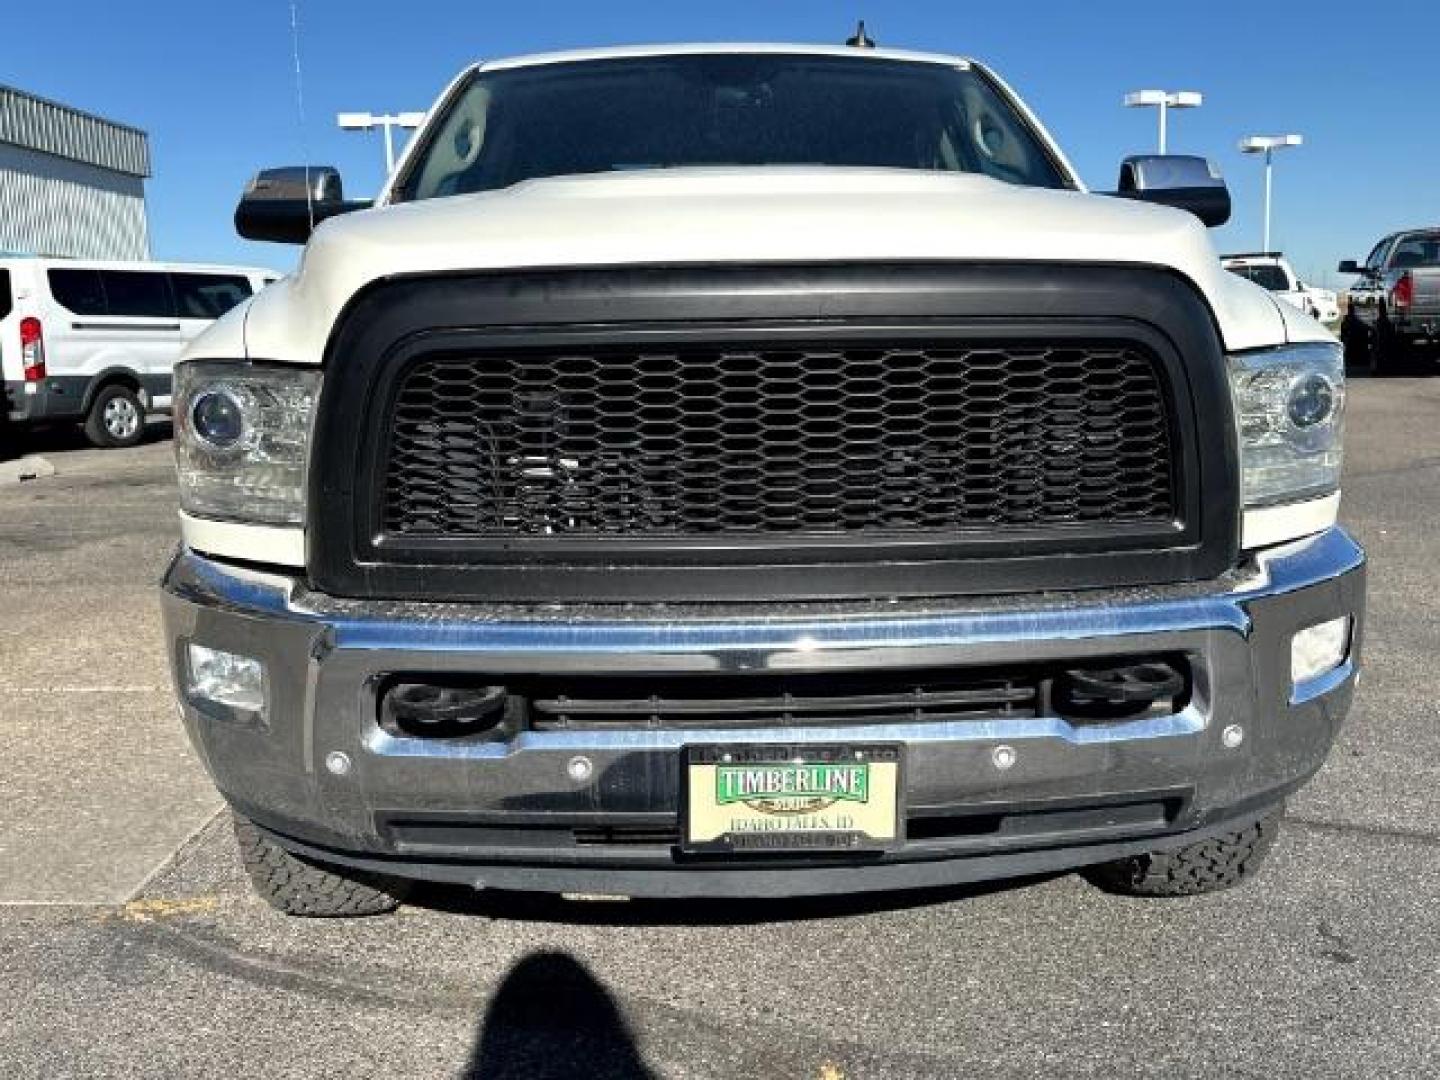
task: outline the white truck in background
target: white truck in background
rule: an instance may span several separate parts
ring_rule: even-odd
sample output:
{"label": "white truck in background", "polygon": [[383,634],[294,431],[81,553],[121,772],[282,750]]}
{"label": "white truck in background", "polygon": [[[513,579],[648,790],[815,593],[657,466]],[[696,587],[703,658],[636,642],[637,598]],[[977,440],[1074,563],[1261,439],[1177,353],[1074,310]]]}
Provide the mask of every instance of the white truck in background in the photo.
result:
{"label": "white truck in background", "polygon": [[1337,294],[1333,291],[1308,285],[1299,278],[1284,255],[1276,252],[1262,253],[1235,253],[1221,256],[1222,265],[1228,270],[1269,290],[1279,298],[1328,326],[1338,323],[1340,316]]}

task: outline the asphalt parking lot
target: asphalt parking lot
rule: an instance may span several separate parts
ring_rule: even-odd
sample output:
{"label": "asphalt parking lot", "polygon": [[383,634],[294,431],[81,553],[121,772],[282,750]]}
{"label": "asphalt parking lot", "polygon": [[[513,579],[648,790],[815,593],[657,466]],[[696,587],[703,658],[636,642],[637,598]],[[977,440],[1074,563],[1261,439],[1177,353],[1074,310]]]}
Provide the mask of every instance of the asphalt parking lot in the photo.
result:
{"label": "asphalt parking lot", "polygon": [[1429,682],[1440,647],[1435,508],[1440,506],[1440,378],[1352,382],[1344,518],[1372,553],[1367,666],[1355,709],[1328,766],[1292,803],[1289,826],[1262,877],[1234,892],[1194,900],[1136,901],[1105,896],[1071,875],[990,888],[873,897],[860,901],[677,904],[565,901],[432,890],[390,919],[289,921],[249,894],[218,802],[185,745],[169,696],[154,586],[177,539],[168,442],[103,453],[56,434],[26,446],[55,465],[55,475],[0,486],[0,711],[6,748],[0,779],[0,1068],[5,1076],[434,1076],[897,1077],[1162,1075],[1431,1077],[1440,1073],[1440,719]]}

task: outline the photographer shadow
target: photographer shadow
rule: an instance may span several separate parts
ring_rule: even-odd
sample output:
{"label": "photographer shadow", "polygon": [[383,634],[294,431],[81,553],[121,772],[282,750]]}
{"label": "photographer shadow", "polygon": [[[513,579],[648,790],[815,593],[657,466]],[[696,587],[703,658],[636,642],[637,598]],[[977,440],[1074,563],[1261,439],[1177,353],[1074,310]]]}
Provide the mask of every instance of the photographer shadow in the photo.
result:
{"label": "photographer shadow", "polygon": [[613,997],[582,963],[562,952],[540,952],[526,956],[513,966],[496,990],[482,1020],[469,1061],[461,1076],[469,1080],[504,1080],[509,1077],[530,1080],[570,1080],[574,1078],[646,1078],[654,1075],[643,1063],[631,1031]]}

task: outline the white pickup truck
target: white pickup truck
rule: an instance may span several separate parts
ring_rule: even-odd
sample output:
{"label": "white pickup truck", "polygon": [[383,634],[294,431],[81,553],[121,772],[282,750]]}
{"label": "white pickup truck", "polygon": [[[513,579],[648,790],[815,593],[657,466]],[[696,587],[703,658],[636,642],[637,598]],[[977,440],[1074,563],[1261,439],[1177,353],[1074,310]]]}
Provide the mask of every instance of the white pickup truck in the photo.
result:
{"label": "white pickup truck", "polygon": [[1240,253],[1221,255],[1221,262],[1226,269],[1267,289],[1281,299],[1328,326],[1339,322],[1340,315],[1337,295],[1334,291],[1308,285],[1298,277],[1284,255],[1276,252],[1261,253]]}
{"label": "white pickup truck", "polygon": [[894,50],[784,45],[686,45],[563,53],[477,64],[446,89],[374,203],[348,202],[332,168],[263,171],[243,196],[235,221],[246,237],[307,243],[298,271],[230,314],[192,345],[177,377],[176,441],[184,541],[162,585],[171,657],[188,732],[235,815],[242,856],[258,890],[284,912],[324,916],[390,910],[415,878],[493,888],[662,896],[767,896],[919,887],[1079,867],[1104,888],[1150,897],[1221,889],[1252,873],[1275,835],[1285,799],[1321,766],[1349,704],[1361,649],[1365,554],[1337,524],[1345,376],[1338,343],[1316,321],[1222,268],[1205,229],[1230,213],[1224,181],[1200,158],[1128,158],[1115,193],[1090,193],[1037,119],[993,72],[971,59]]}

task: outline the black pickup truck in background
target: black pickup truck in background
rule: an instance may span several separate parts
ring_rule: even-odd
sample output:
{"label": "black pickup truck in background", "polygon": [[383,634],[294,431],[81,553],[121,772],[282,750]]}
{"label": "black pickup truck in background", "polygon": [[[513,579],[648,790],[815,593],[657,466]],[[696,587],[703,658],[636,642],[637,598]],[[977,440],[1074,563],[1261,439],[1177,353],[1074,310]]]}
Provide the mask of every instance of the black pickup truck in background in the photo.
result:
{"label": "black pickup truck in background", "polygon": [[1349,301],[1341,329],[1348,366],[1369,366],[1375,374],[1388,374],[1416,368],[1423,361],[1428,368],[1440,351],[1440,227],[1399,232],[1380,240],[1362,265],[1348,259],[1340,263],[1338,272],[1359,275],[1348,293]]}

